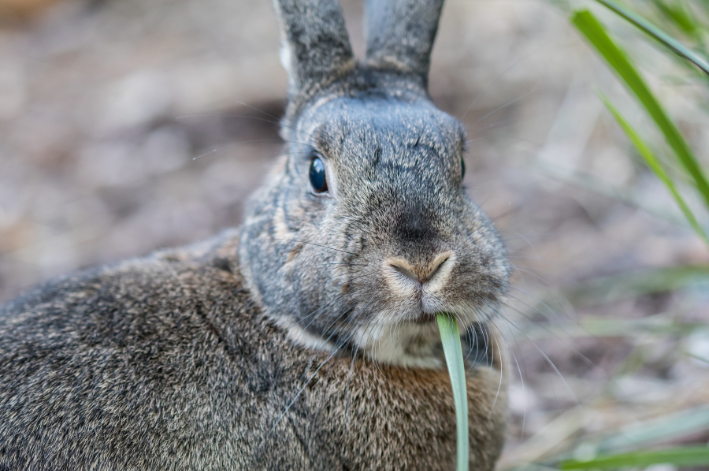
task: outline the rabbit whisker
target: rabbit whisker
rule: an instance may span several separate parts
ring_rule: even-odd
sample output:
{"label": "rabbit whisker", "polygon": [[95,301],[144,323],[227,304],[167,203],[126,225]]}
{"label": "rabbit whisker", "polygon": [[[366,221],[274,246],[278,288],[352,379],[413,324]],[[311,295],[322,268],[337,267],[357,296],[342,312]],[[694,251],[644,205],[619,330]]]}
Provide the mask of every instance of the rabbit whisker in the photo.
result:
{"label": "rabbit whisker", "polygon": [[305,389],[310,383],[315,376],[326,363],[335,356],[338,351],[337,347],[328,357],[328,358],[321,363],[302,387],[295,396],[289,403],[284,410],[280,415],[272,427],[269,433],[261,446],[265,445],[265,441],[272,435],[278,425],[285,415],[300,396]]}
{"label": "rabbit whisker", "polygon": [[[272,435],[275,430],[277,426],[299,397],[306,388],[315,377],[322,367],[332,359],[339,351],[341,347],[336,345],[336,346],[328,357],[320,363],[320,365],[316,369],[310,376],[310,377],[297,393],[293,399],[289,403],[284,410],[280,415],[272,427],[268,435],[264,440],[264,445],[266,440]],[[335,333],[334,331],[328,338],[326,342],[330,340]],[[350,336],[354,334],[350,334]]]}
{"label": "rabbit whisker", "polygon": [[[480,133],[486,131],[505,125],[511,123],[513,123],[519,118],[515,116],[515,117],[508,118],[497,121],[483,127],[475,128],[470,129],[476,136],[468,140],[471,142],[476,139],[482,137]],[[553,111],[537,113],[535,115],[537,118],[545,116],[556,115],[557,111],[555,110]]]}
{"label": "rabbit whisker", "polygon": [[338,249],[324,245],[312,242],[298,239],[296,239],[296,241],[301,243],[314,245],[320,247],[339,252],[344,253],[355,256],[359,255],[358,254],[339,249]]}
{"label": "rabbit whisker", "polygon": [[[551,318],[545,315],[540,309],[536,311],[540,313],[548,320],[552,322],[556,325],[562,328],[562,330],[566,335],[562,337],[553,331],[546,325],[543,323],[535,322],[535,325],[539,326],[555,338],[565,343],[587,366],[595,368],[597,365],[585,355],[576,348],[571,341],[572,336],[567,332],[563,328],[556,318]],[[515,306],[506,305],[516,312],[532,322],[534,322],[533,318],[514,307]],[[525,335],[531,342],[532,338],[525,334]]]}
{"label": "rabbit whisker", "polygon": [[240,104],[260,113],[276,121],[273,121],[273,123],[281,125],[281,119],[278,117],[264,111],[263,110],[256,107],[247,103],[240,101],[236,101],[236,103]]}
{"label": "rabbit whisker", "polygon": [[[519,376],[522,388],[522,396],[525,397],[526,393],[526,386],[523,374],[517,356],[513,349],[508,350],[511,354],[515,363]],[[523,413],[523,418],[520,436],[523,436],[526,422],[526,415],[527,409],[526,404]],[[504,335],[499,325],[495,324],[496,326],[503,336],[503,338],[508,345],[510,343]],[[514,341],[516,346],[519,348],[519,343],[516,337],[510,332],[511,336]]]}
{"label": "rabbit whisker", "polygon": [[328,265],[353,266],[362,267],[366,267],[369,265],[363,264],[358,264],[350,262],[331,262],[329,263],[325,263],[323,264]]}
{"label": "rabbit whisker", "polygon": [[572,389],[568,383],[565,379],[563,375],[554,363],[549,357],[537,344],[530,336],[515,324],[508,319],[500,313],[498,313],[499,317],[509,323],[514,327],[529,340],[532,345],[542,356],[547,363],[554,371],[561,380],[564,385],[574,399],[578,406],[580,402],[576,396]]}
{"label": "rabbit whisker", "polygon": [[[495,406],[499,396],[502,387],[503,377],[504,362],[500,354],[499,362],[500,366],[500,370],[498,388],[491,408],[488,415],[488,419],[490,418]],[[497,336],[491,336],[496,346],[498,351],[501,352],[501,348],[496,337]],[[495,349],[493,346],[492,353],[491,364],[494,364]],[[495,326],[494,320],[489,321]],[[503,335],[500,329],[497,330],[500,331],[500,335]]]}
{"label": "rabbit whisker", "polygon": [[[297,321],[296,324],[300,324],[320,311],[328,308],[328,306],[332,306],[338,302],[338,300],[336,300],[310,313]],[[287,329],[283,329],[281,333],[271,339],[266,348],[266,350],[277,342],[281,340],[288,335],[289,331]],[[260,352],[257,352],[251,357],[250,362],[253,361]],[[290,344],[289,351],[294,347],[294,343]],[[303,329],[307,331],[307,328],[310,324]]]}
{"label": "rabbit whisker", "polygon": [[[237,141],[233,141],[228,144],[231,145],[239,145],[252,143],[265,142],[281,142],[277,139],[252,139],[254,140]],[[222,147],[214,148],[211,150],[192,158],[193,161],[214,153],[216,153],[225,149],[225,146]]]}
{"label": "rabbit whisker", "polygon": [[[534,313],[540,314],[542,316],[546,319],[555,323],[560,327],[564,327],[560,324],[561,318],[557,315],[555,310],[550,307],[547,303],[540,299],[534,299],[548,310],[548,313],[532,305],[512,294],[508,293],[507,297],[520,303],[524,306],[528,308]],[[532,317],[522,312],[514,306],[507,304],[507,306],[511,308],[529,320],[533,321]],[[515,287],[510,287],[513,289],[528,296],[534,297]]]}
{"label": "rabbit whisker", "polygon": [[[315,321],[319,319],[320,314],[334,306],[341,301],[340,299],[336,299],[329,303],[328,303],[306,316],[302,319],[296,322],[296,325],[303,321],[312,316],[312,318],[308,324],[304,327],[301,327],[304,331],[309,332],[308,329]],[[296,345],[296,343],[292,342],[288,351],[290,352]]]}
{"label": "rabbit whisker", "polygon": [[527,92],[497,107],[485,114],[472,123],[473,128],[476,124],[485,120],[489,117],[504,109],[526,98],[531,95],[536,91],[536,86]]}
{"label": "rabbit whisker", "polygon": [[518,65],[543,49],[546,46],[540,46],[540,47],[526,55],[521,57],[501,73],[491,80],[485,88],[476,97],[466,111],[462,117],[461,121],[465,119],[465,118],[479,100],[484,97],[494,84],[495,85],[499,83],[501,78],[505,76],[508,72]]}

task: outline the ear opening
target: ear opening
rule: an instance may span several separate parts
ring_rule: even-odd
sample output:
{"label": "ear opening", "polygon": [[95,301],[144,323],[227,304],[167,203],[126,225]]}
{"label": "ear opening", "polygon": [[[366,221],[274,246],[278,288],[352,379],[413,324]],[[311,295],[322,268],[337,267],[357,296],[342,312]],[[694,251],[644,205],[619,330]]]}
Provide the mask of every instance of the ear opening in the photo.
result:
{"label": "ear opening", "polygon": [[289,75],[289,94],[291,98],[308,93],[330,83],[354,66],[355,62],[341,9],[336,0],[274,0],[274,5],[280,21],[282,41],[281,60]]}
{"label": "ear opening", "polygon": [[390,69],[420,77],[425,85],[427,84],[431,52],[437,31],[443,0],[366,0],[366,14],[365,33],[367,41],[366,60],[369,67],[380,69]]}

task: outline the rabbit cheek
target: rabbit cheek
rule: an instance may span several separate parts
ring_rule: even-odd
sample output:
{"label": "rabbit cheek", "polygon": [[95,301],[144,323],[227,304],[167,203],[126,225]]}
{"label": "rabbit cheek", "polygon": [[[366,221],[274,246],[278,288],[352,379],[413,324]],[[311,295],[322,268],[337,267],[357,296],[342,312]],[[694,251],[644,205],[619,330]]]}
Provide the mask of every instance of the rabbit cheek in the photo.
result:
{"label": "rabbit cheek", "polygon": [[284,209],[280,207],[276,209],[273,220],[273,234],[276,240],[280,242],[284,242],[292,236],[292,234],[286,222]]}

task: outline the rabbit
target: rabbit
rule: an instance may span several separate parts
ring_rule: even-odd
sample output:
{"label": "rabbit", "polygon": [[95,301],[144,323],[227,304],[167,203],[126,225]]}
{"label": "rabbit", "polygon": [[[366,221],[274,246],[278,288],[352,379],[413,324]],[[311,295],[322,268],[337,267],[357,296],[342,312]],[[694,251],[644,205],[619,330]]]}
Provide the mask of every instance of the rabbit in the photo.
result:
{"label": "rabbit", "polygon": [[202,242],[61,277],[27,292],[0,308],[0,470],[449,470],[455,468],[456,444],[454,401],[434,314],[442,311],[455,316],[460,326],[467,367],[471,470],[492,470],[504,444],[507,401],[504,352],[493,322],[509,286],[510,266],[500,236],[463,188],[465,131],[461,123],[435,107],[426,91],[430,56],[443,0],[367,0],[365,7],[367,30],[366,58],[359,63],[354,57],[337,0],[274,0],[283,40],[282,60],[289,74],[288,103],[282,123],[285,152],[248,202],[243,224]]}

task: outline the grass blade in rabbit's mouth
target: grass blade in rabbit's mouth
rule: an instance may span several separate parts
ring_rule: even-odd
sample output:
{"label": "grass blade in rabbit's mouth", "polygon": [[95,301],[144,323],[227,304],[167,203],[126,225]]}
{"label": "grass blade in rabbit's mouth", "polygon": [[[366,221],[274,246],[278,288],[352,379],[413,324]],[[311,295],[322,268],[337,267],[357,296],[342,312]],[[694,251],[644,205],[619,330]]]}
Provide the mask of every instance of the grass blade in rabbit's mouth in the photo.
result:
{"label": "grass blade in rabbit's mouth", "polygon": [[438,313],[436,317],[438,324],[448,370],[450,376],[453,393],[456,415],[457,451],[457,471],[468,471],[469,461],[468,412],[467,389],[464,360],[457,321],[447,313]]}

